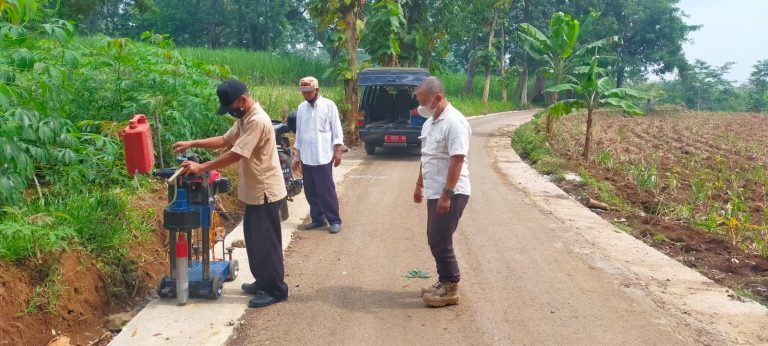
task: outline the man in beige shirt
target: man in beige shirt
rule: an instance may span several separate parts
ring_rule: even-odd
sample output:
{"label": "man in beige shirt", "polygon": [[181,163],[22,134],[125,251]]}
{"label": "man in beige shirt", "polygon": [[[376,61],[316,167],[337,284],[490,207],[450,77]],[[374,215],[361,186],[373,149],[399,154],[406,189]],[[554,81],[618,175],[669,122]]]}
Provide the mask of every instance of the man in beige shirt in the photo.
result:
{"label": "man in beige shirt", "polygon": [[183,162],[184,174],[196,174],[222,168],[239,162],[239,175],[238,198],[246,204],[243,224],[246,247],[250,269],[257,281],[243,284],[242,290],[255,296],[249,302],[249,307],[264,307],[287,299],[288,288],[284,280],[284,270],[281,228],[279,212],[280,202],[287,194],[276,148],[276,137],[270,118],[260,105],[250,97],[245,84],[236,79],[226,81],[217,88],[220,105],[217,115],[228,113],[238,120],[225,135],[198,140],[177,142],[173,146],[174,152],[181,152],[193,147],[209,149],[232,148],[215,159],[201,164],[190,161]]}

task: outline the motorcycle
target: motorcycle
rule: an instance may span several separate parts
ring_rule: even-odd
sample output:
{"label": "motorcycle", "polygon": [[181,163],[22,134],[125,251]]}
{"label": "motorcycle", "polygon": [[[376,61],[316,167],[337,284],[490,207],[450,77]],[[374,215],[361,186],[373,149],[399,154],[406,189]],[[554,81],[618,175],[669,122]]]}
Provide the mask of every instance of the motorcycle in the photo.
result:
{"label": "motorcycle", "polygon": [[295,178],[292,165],[293,159],[293,152],[290,147],[290,142],[288,138],[288,133],[296,131],[296,117],[295,112],[291,112],[287,119],[287,124],[277,120],[272,120],[272,124],[276,135],[277,145],[277,150],[287,192],[287,197],[281,201],[280,210],[280,217],[283,222],[289,217],[288,202],[293,200],[293,198],[302,192],[303,186],[303,180]]}

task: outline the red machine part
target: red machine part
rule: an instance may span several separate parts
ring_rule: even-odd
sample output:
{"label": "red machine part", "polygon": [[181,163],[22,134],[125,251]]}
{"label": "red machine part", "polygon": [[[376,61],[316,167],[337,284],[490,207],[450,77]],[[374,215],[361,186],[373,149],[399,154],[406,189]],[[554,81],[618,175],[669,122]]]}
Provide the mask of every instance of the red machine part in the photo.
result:
{"label": "red machine part", "polygon": [[178,239],[176,243],[176,258],[187,258],[188,256],[188,245],[186,237],[184,233],[180,233],[178,237]]}
{"label": "red machine part", "polygon": [[214,184],[217,179],[220,179],[221,175],[217,170],[212,170],[214,171],[210,171],[209,182],[209,184]]}
{"label": "red machine part", "polygon": [[144,114],[134,115],[129,124],[122,133],[127,170],[129,174],[145,174],[151,171],[155,163],[153,139],[151,129]]}
{"label": "red machine part", "polygon": [[188,253],[188,244],[184,233],[180,233],[176,245],[176,287],[177,301],[182,305],[187,302],[189,295],[189,289],[188,266],[189,262]]}

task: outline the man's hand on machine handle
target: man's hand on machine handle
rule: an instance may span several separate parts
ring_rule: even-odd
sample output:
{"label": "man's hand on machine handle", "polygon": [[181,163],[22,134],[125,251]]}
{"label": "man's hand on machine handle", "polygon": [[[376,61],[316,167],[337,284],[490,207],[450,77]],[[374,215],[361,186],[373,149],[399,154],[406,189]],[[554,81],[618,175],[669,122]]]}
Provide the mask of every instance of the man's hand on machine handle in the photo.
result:
{"label": "man's hand on machine handle", "polygon": [[177,153],[185,151],[193,147],[193,141],[180,141],[173,144],[172,149],[174,153]]}
{"label": "man's hand on machine handle", "polygon": [[181,163],[181,167],[183,168],[182,174],[185,175],[196,174],[200,174],[205,171],[204,166],[204,164],[202,164],[192,161],[185,161]]}

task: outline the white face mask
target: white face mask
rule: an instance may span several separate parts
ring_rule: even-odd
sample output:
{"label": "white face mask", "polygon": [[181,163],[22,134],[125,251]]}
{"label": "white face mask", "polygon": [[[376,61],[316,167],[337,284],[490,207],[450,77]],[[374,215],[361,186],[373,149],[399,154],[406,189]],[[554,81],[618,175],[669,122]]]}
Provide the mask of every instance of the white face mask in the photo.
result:
{"label": "white face mask", "polygon": [[[417,111],[422,117],[427,118],[433,117],[436,109],[425,106],[419,105],[417,109]],[[427,104],[429,105],[433,102],[435,97],[433,97],[433,99]]]}

